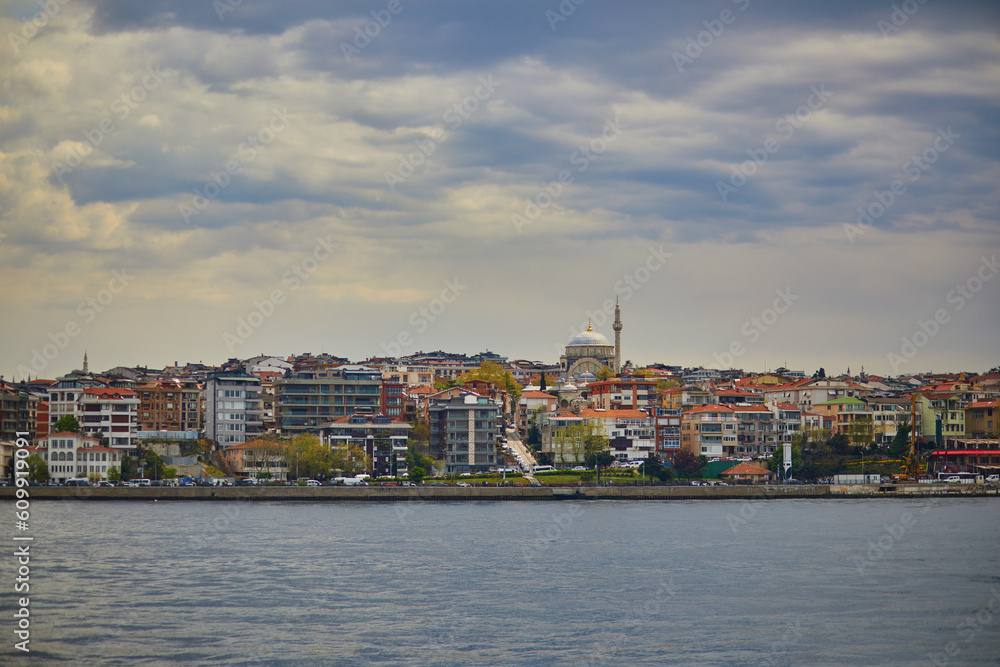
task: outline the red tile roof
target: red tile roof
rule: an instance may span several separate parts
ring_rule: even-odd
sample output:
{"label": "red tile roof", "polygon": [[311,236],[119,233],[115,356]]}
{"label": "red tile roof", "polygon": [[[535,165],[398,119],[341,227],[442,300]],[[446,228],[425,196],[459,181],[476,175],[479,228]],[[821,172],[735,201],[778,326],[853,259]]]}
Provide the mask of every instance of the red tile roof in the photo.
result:
{"label": "red tile roof", "polygon": [[746,462],[743,462],[718,474],[721,476],[724,475],[773,475],[774,473],[767,469],[752,465]]}

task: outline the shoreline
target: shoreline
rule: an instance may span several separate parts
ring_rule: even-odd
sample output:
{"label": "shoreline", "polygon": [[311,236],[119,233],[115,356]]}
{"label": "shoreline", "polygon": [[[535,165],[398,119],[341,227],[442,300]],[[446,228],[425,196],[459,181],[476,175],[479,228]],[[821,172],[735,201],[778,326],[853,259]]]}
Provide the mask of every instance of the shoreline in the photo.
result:
{"label": "shoreline", "polygon": [[[750,500],[819,498],[828,499],[953,497],[1000,497],[1000,490],[996,486],[940,484],[883,484],[879,485],[740,485],[721,487],[659,486],[497,487],[282,487],[27,487],[31,500],[210,501],[295,501],[326,502],[349,501],[396,502],[421,500],[432,501],[519,501],[542,500]],[[15,500],[16,487],[0,487],[0,500]]]}

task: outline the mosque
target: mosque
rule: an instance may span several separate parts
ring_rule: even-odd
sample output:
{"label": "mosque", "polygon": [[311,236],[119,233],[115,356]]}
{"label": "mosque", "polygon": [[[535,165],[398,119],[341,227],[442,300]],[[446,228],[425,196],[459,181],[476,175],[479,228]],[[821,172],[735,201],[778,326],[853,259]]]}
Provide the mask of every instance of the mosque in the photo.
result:
{"label": "mosque", "polygon": [[560,356],[560,368],[565,378],[571,382],[573,378],[594,381],[599,370],[605,366],[609,367],[616,376],[621,370],[621,335],[622,326],[619,306],[616,299],[614,324],[615,344],[611,344],[604,335],[594,331],[589,322],[587,330],[575,335],[566,346],[564,355]]}

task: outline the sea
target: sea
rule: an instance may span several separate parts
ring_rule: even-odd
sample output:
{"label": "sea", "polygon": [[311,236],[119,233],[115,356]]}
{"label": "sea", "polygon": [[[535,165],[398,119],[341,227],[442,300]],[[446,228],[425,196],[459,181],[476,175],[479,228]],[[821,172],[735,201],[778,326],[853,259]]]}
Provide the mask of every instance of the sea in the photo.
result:
{"label": "sea", "polygon": [[[0,665],[88,665],[960,665],[1000,665],[1000,499],[780,499],[753,501],[255,502],[32,501],[28,531],[15,530],[13,503],[0,504],[6,549],[1,554]],[[14,536],[30,536],[30,592],[14,593],[18,567]],[[30,599],[30,654],[16,649],[17,609],[22,596]]]}

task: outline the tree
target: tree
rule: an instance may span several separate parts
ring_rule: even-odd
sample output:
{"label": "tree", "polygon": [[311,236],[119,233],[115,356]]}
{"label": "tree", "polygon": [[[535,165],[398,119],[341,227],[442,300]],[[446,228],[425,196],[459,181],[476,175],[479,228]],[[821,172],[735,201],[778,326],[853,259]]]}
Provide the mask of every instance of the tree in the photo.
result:
{"label": "tree", "polygon": [[453,388],[461,384],[456,378],[438,378],[434,380],[434,386],[438,391],[442,391]]}
{"label": "tree", "polygon": [[122,456],[121,463],[120,480],[130,480],[134,478],[135,473],[133,460],[131,456],[126,454]]}
{"label": "tree", "polygon": [[892,458],[900,458],[909,453],[910,439],[911,427],[908,420],[897,426],[897,432],[890,444],[889,453]]}
{"label": "tree", "polygon": [[167,467],[164,471],[164,479],[176,479],[178,472],[177,468],[173,467]]}
{"label": "tree", "polygon": [[696,476],[704,466],[701,460],[702,457],[698,457],[686,450],[679,450],[674,457],[674,468],[676,472],[686,477]]}
{"label": "tree", "polygon": [[613,372],[608,365],[604,365],[597,372],[596,376],[599,381],[604,381],[608,379],[613,376]]}
{"label": "tree", "polygon": [[541,375],[540,381],[539,390],[544,392],[545,391],[547,386],[546,382],[546,378],[544,372]]}
{"label": "tree", "polygon": [[162,480],[164,477],[165,467],[161,457],[154,451],[150,449],[145,451],[143,456],[144,460],[143,473],[146,479],[151,479]]}
{"label": "tree", "polygon": [[647,458],[643,463],[642,468],[642,475],[651,479],[657,479],[661,481],[671,481],[674,477],[674,472],[672,467],[664,465],[655,454],[650,453]]}
{"label": "tree", "polygon": [[28,477],[28,481],[43,484],[47,482],[50,476],[47,464],[38,453],[33,453],[26,458]]}
{"label": "tree", "polygon": [[299,477],[317,477],[327,475],[333,466],[345,471],[348,466],[354,468],[354,461],[346,450],[340,451],[340,458],[336,460],[340,465],[334,466],[335,458],[334,452],[321,444],[318,437],[314,435],[300,435],[293,438],[285,450],[285,456],[288,463],[289,477],[293,474]]}
{"label": "tree", "polygon": [[287,443],[272,439],[258,439],[246,444],[244,451],[246,464],[255,471],[256,477],[266,479],[272,476],[269,468],[278,467],[285,459],[285,451],[287,447]]}
{"label": "tree", "polygon": [[554,457],[559,464],[580,463],[598,452],[605,451],[608,447],[608,439],[603,433],[601,428],[596,421],[588,420],[583,421],[558,429],[553,439],[555,450]]}
{"label": "tree", "polygon": [[74,415],[65,415],[56,421],[54,428],[54,432],[67,432],[80,433],[80,424]]}
{"label": "tree", "polygon": [[825,369],[821,367],[814,373],[813,378],[816,379],[825,379],[826,376]]}
{"label": "tree", "polygon": [[461,383],[477,380],[491,384],[496,388],[507,392],[507,394],[516,399],[521,396],[521,387],[514,378],[511,372],[495,362],[484,361],[480,365],[480,367],[464,375],[459,379]]}
{"label": "tree", "polygon": [[616,459],[610,452],[604,451],[600,451],[592,454],[586,460],[587,465],[596,469],[597,473],[597,480],[600,484],[600,472],[602,468],[606,468],[614,463]]}
{"label": "tree", "polygon": [[420,483],[427,474],[427,470],[432,470],[434,465],[434,459],[422,453],[417,445],[410,443],[407,449],[406,460],[410,479],[416,483]]}
{"label": "tree", "polygon": [[116,467],[112,467],[108,469],[107,474],[108,481],[115,483],[121,481],[121,475],[119,469]]}
{"label": "tree", "polygon": [[410,432],[410,439],[422,445],[426,445],[429,441],[429,428],[427,424],[422,422],[419,422],[414,425]]}
{"label": "tree", "polygon": [[871,417],[867,416],[858,419],[849,425],[848,430],[848,436],[853,444],[859,446],[866,447],[874,443],[874,431],[875,433],[874,423]]}

